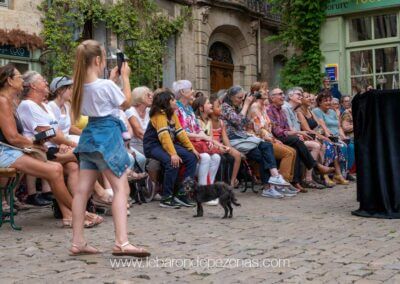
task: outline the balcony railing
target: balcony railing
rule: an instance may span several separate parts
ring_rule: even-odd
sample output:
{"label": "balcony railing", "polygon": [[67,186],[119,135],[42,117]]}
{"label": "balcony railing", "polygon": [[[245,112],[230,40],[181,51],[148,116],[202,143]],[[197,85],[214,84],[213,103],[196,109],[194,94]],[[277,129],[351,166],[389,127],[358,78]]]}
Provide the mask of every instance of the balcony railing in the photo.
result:
{"label": "balcony railing", "polygon": [[276,21],[280,22],[280,15],[273,13],[272,12],[272,5],[268,3],[267,3],[263,0],[243,0],[240,2],[246,2],[243,4],[246,4],[247,8],[252,11],[262,15],[263,17]]}

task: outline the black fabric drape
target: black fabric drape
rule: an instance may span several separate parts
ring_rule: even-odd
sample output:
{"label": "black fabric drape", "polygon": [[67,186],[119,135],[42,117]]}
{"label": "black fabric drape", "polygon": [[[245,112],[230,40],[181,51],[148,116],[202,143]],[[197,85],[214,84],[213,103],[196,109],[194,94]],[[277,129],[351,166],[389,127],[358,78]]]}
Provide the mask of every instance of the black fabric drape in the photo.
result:
{"label": "black fabric drape", "polygon": [[352,213],[357,216],[383,218],[400,218],[400,90],[390,90],[384,91],[373,90],[356,96],[353,100],[353,117],[355,141],[355,149],[357,172],[357,200],[360,204],[360,208]]}

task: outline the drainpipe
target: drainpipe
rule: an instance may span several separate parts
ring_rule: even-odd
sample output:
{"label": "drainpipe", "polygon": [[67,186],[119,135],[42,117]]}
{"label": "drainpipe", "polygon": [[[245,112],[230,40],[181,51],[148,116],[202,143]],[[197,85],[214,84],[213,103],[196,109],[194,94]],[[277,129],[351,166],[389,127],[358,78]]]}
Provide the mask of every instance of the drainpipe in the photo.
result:
{"label": "drainpipe", "polygon": [[257,79],[260,80],[261,74],[261,67],[262,63],[261,56],[261,20],[259,19],[257,34]]}

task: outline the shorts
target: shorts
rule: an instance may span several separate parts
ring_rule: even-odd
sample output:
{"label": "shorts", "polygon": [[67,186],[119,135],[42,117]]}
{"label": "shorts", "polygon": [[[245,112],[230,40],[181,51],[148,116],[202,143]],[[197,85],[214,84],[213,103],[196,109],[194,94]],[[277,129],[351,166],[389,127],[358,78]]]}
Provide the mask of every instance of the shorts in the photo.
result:
{"label": "shorts", "polygon": [[20,157],[24,155],[24,154],[22,151],[16,150],[4,145],[0,145],[0,168],[7,168],[9,167],[17,161]]}
{"label": "shorts", "polygon": [[79,153],[80,169],[83,170],[96,170],[101,172],[109,168],[103,157],[103,155],[99,152],[88,153],[82,152],[83,153]]}

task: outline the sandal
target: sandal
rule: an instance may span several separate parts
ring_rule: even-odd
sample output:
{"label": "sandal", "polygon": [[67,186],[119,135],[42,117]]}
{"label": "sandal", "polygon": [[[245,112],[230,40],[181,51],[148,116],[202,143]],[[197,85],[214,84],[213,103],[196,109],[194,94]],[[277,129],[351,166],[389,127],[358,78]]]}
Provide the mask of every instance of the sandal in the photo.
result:
{"label": "sandal", "polygon": [[[70,250],[70,256],[88,255],[97,254],[101,252],[95,248],[91,246],[90,246],[86,243],[82,246],[77,245],[72,243],[72,246]],[[75,249],[75,252],[72,250]]]}
{"label": "sandal", "polygon": [[86,217],[90,219],[95,225],[96,226],[104,222],[104,218],[99,215],[93,213],[87,212],[85,213]]}
{"label": "sandal", "polygon": [[112,255],[117,256],[125,256],[144,257],[149,257],[151,254],[149,252],[142,248],[137,248],[133,250],[126,250],[123,248],[131,244],[128,241],[123,244],[120,244],[122,245],[116,243],[115,246],[116,247],[119,249],[117,250],[114,248],[112,252]]}
{"label": "sandal", "polygon": [[[62,219],[62,228],[72,228],[72,219]],[[95,222],[87,220],[85,220],[84,223],[84,228],[91,228],[96,226],[97,224]]]}
{"label": "sandal", "polygon": [[105,200],[101,197],[95,194],[93,194],[92,197],[92,201],[95,205],[102,206],[111,206],[113,198],[113,196],[106,194],[105,194],[106,196]]}
{"label": "sandal", "polygon": [[303,180],[301,184],[304,188],[317,189],[324,189],[324,186],[320,185],[315,182],[311,180],[311,181],[304,180],[304,182]]}
{"label": "sandal", "polygon": [[144,172],[142,173],[137,173],[133,171],[131,171],[130,173],[129,171],[127,178],[128,176],[128,181],[135,181],[144,179],[148,177],[148,174]]}

